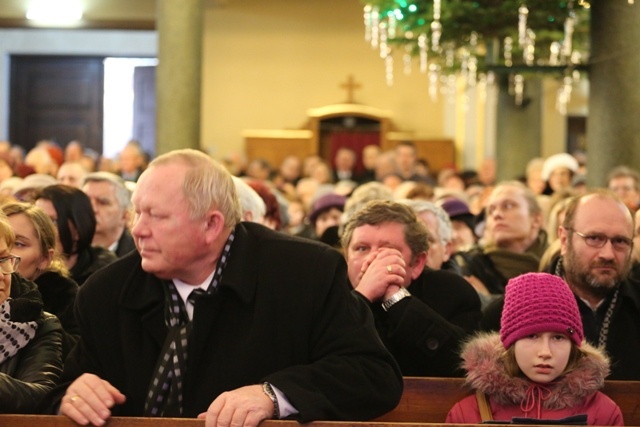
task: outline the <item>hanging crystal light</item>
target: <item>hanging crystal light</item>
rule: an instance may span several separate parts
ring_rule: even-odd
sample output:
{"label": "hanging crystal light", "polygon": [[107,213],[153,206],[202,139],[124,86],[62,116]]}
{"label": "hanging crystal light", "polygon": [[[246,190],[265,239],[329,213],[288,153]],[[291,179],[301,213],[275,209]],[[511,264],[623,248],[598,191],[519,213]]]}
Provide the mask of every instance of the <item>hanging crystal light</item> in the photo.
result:
{"label": "hanging crystal light", "polygon": [[412,71],[412,54],[413,46],[408,44],[406,45],[405,46],[405,51],[403,55],[403,64],[404,74],[406,75],[410,75]]}
{"label": "hanging crystal light", "polygon": [[373,8],[370,4],[364,5],[364,11],[363,16],[365,31],[365,41],[371,44],[372,38],[372,30],[373,26],[372,21],[372,12]]}
{"label": "hanging crystal light", "polygon": [[518,42],[520,47],[524,46],[526,42],[527,30],[527,21],[529,10],[524,4],[519,7],[518,12]]}
{"label": "hanging crystal light", "polygon": [[433,0],[433,21],[431,22],[432,48],[433,52],[438,52],[440,48],[440,40],[442,33],[442,26],[440,22],[441,12],[441,0]]}
{"label": "hanging crystal light", "polygon": [[513,43],[513,39],[510,37],[505,37],[504,40],[504,50],[503,48],[504,56],[504,65],[507,67],[511,67],[513,64],[512,57]]}
{"label": "hanging crystal light", "polygon": [[566,115],[567,111],[567,106],[570,100],[574,82],[572,75],[566,75],[563,79],[562,84],[558,91],[558,94],[556,100],[556,108],[562,115]]}
{"label": "hanging crystal light", "polygon": [[438,84],[440,73],[440,66],[433,63],[429,65],[429,83],[428,92],[430,97],[433,102],[437,101],[438,97],[438,90],[439,86]]}
{"label": "hanging crystal light", "polygon": [[519,106],[523,105],[524,97],[524,76],[521,74],[515,74],[513,77],[513,92],[515,103],[518,107]]}
{"label": "hanging crystal light", "polygon": [[428,68],[428,52],[427,45],[428,41],[426,33],[422,33],[418,38],[419,57],[420,71],[422,73],[426,73]]}
{"label": "hanging crystal light", "polygon": [[[588,58],[587,47],[589,0],[528,1],[524,0],[471,0],[363,0],[364,6],[363,19],[365,27],[365,39],[379,54],[384,61],[385,80],[391,86],[394,80],[394,49],[401,57],[400,63],[406,75],[412,71],[411,57],[418,57],[420,74],[427,74],[430,98],[436,99],[439,85],[450,87],[454,75],[462,76],[465,87],[472,87],[485,78],[487,72],[510,74],[511,88],[517,102],[523,102],[526,77],[534,73],[556,73],[562,79],[559,106],[571,95],[570,87],[579,77],[579,69]],[[630,5],[635,0],[627,0]]]}

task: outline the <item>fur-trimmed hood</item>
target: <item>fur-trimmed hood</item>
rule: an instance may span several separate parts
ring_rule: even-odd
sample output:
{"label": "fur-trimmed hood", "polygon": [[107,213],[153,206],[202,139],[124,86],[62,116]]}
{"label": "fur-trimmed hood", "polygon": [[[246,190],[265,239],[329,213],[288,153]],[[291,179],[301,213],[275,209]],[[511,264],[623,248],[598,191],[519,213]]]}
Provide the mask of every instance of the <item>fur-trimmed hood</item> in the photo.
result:
{"label": "fur-trimmed hood", "polygon": [[[499,333],[480,333],[465,344],[461,354],[463,361],[462,367],[467,371],[466,382],[471,388],[483,392],[501,405],[520,405],[526,402],[531,402],[532,396],[536,401],[536,406],[541,405],[544,409],[553,410],[568,408],[578,405],[604,386],[604,381],[609,372],[609,360],[603,352],[585,342],[581,344],[581,350],[586,353],[586,357],[581,358],[576,369],[548,384],[538,384],[538,391],[534,390],[536,383],[525,377],[512,377],[507,374],[502,358],[505,349],[501,342]],[[534,396],[544,396],[538,399]]]}

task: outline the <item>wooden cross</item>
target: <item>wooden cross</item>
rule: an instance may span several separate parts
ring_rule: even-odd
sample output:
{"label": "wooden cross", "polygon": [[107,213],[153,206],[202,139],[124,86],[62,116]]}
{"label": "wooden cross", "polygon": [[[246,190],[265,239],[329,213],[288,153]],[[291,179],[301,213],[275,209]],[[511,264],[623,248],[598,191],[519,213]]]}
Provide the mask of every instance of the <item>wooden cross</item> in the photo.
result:
{"label": "wooden cross", "polygon": [[354,91],[361,88],[360,84],[355,82],[353,75],[349,75],[346,83],[343,83],[339,86],[347,91],[347,103],[354,103]]}

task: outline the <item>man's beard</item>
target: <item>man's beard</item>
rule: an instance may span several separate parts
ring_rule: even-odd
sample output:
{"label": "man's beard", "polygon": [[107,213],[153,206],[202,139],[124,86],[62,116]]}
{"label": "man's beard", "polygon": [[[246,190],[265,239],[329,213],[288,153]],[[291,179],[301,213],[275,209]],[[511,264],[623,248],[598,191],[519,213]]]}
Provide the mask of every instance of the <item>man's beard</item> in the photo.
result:
{"label": "man's beard", "polygon": [[[569,284],[595,297],[606,298],[617,285],[620,282],[626,279],[630,270],[630,262],[626,262],[621,266],[617,265],[616,260],[603,260],[599,259],[592,261],[587,265],[583,265],[576,255],[573,245],[569,243],[566,255],[564,256],[563,265],[566,279]],[[594,268],[607,267],[613,269],[616,273],[609,275],[596,274],[592,272]]]}

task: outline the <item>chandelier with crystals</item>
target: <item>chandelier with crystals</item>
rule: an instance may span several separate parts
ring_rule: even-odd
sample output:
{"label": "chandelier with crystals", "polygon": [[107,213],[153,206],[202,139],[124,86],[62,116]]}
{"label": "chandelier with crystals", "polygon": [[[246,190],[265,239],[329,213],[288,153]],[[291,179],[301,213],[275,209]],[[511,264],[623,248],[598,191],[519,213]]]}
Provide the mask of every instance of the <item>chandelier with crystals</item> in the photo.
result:
{"label": "chandelier with crystals", "polygon": [[585,0],[364,0],[365,39],[379,54],[384,61],[387,85],[393,85],[395,64],[401,57],[403,73],[411,73],[416,64],[420,72],[428,75],[429,94],[434,100],[443,85],[452,84],[460,76],[467,86],[475,86],[479,81],[492,82],[496,73],[509,75],[509,89],[518,105],[523,104],[525,76],[536,73],[554,73],[562,82],[558,95],[559,110],[566,108],[574,81],[580,78],[580,71],[588,61],[589,3]]}

